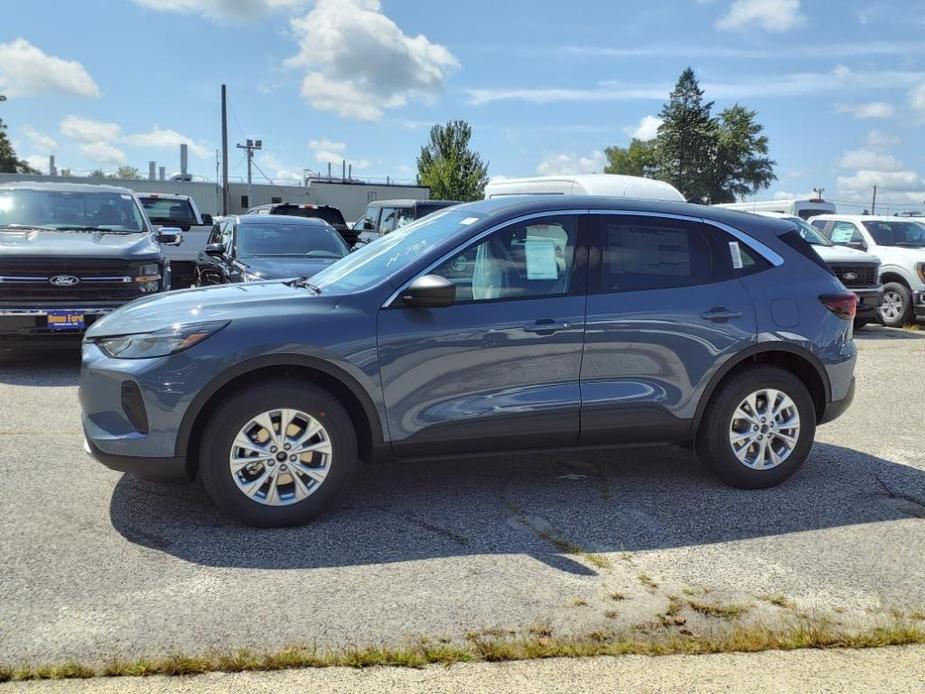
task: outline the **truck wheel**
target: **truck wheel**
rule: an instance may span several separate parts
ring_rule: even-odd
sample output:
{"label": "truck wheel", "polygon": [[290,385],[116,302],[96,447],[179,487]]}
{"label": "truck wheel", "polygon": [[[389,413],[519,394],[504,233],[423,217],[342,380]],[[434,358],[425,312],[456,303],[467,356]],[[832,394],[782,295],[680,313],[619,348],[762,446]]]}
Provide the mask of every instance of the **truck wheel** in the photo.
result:
{"label": "truck wheel", "polygon": [[358,456],[356,436],[349,414],[335,397],[317,386],[272,381],[241,390],[219,406],[210,419],[200,443],[200,475],[206,491],[219,508],[243,524],[259,527],[280,527],[304,524],[327,509],[348,485],[357,467]]}
{"label": "truck wheel", "polygon": [[809,454],[815,436],[816,418],[814,404],[806,386],[791,373],[778,368],[762,366],[740,372],[721,385],[712,398],[701,420],[696,449],[699,459],[723,481],[731,486],[754,489],[774,486],[786,480],[798,470]]}
{"label": "truck wheel", "polygon": [[881,305],[879,311],[880,319],[883,325],[890,327],[903,327],[910,321],[912,310],[912,299],[910,289],[903,284],[898,282],[889,282],[883,285],[883,292]]}

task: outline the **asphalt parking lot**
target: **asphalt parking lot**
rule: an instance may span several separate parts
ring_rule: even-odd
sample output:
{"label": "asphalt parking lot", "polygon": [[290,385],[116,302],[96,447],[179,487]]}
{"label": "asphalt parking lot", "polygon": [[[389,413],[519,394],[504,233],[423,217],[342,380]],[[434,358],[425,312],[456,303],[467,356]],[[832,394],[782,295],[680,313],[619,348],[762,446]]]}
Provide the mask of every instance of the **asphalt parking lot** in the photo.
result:
{"label": "asphalt parking lot", "polygon": [[4,530],[0,544],[0,651],[4,662],[106,661],[113,659],[249,647],[271,649],[294,643],[331,647],[399,643],[420,637],[460,637],[468,631],[546,626],[561,634],[644,624],[664,612],[671,595],[716,605],[734,605],[769,624],[791,612],[832,611],[859,622],[896,610],[925,609],[925,450],[920,441],[925,395],[925,333],[874,329],[861,333],[856,403],[843,418],[820,429],[810,460],[802,472],[777,490],[745,491],[723,487],[706,474],[687,451],[676,448],[470,459],[366,468],[341,506],[313,525],[297,529],[259,530],[240,527],[220,516],[197,488],[158,486],[107,470],[83,453],[76,390],[79,362],[75,353],[9,352],[0,356],[0,517]]}

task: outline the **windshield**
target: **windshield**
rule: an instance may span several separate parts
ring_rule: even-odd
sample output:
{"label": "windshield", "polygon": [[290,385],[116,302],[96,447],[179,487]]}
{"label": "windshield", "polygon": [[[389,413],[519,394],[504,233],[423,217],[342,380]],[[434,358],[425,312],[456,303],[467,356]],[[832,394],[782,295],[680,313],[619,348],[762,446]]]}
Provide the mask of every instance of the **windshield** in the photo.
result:
{"label": "windshield", "polygon": [[819,233],[814,227],[804,220],[798,217],[787,218],[796,225],[802,238],[810,244],[820,246],[832,246],[833,244]]}
{"label": "windshield", "polygon": [[908,247],[925,247],[925,225],[920,223],[901,221],[863,221],[864,225],[871,234],[878,245]]}
{"label": "windshield", "polygon": [[413,262],[448,237],[484,217],[469,211],[458,211],[450,207],[447,211],[433,214],[403,227],[370,243],[312,277],[311,284],[324,291],[334,293],[346,293],[366,288]]}
{"label": "windshield", "polygon": [[312,224],[248,224],[243,222],[238,226],[236,248],[239,257],[304,257],[338,259],[346,256],[350,249],[333,229]]}
{"label": "windshield", "polygon": [[150,221],[156,224],[173,225],[196,225],[196,219],[191,204],[186,200],[176,200],[160,198],[140,197],[141,202]]}
{"label": "windshield", "polygon": [[89,229],[121,233],[133,233],[147,231],[141,211],[131,195],[109,192],[79,192],[44,190],[14,189],[0,191],[0,228],[33,227],[62,230]]}

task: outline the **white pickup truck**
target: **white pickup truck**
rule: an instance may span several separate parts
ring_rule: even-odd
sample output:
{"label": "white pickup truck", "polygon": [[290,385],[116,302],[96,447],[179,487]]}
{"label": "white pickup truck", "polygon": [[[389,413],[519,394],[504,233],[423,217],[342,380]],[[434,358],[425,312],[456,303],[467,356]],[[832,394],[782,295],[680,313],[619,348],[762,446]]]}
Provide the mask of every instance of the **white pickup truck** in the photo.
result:
{"label": "white pickup truck", "polygon": [[183,231],[181,244],[168,249],[167,255],[170,262],[172,275],[172,289],[179,289],[191,286],[194,282],[197,260],[204,249],[213,226],[212,215],[201,213],[195,201],[191,196],[179,194],[151,193],[138,193],[138,197],[152,225],[179,228]]}

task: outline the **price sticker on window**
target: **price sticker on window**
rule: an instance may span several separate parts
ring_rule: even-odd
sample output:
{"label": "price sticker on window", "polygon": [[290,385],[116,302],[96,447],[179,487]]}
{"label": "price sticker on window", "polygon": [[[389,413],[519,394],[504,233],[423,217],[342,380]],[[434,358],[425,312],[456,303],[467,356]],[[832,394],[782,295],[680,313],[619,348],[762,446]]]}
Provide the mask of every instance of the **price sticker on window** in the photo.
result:
{"label": "price sticker on window", "polygon": [[735,269],[742,269],[744,265],[740,246],[738,241],[732,241],[728,243],[732,264]]}

